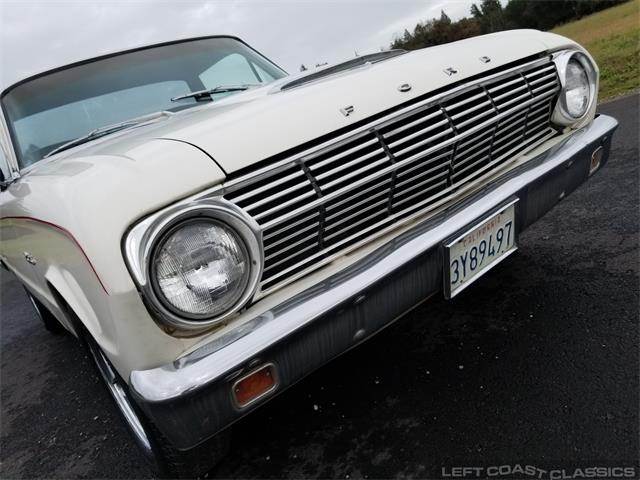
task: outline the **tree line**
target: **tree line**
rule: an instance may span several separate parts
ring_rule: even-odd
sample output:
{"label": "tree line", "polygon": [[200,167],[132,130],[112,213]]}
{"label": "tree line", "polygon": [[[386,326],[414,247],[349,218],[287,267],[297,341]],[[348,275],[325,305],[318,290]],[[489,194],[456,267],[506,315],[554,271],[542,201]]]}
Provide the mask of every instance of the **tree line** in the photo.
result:
{"label": "tree line", "polygon": [[511,0],[503,7],[500,0],[482,0],[479,5],[473,4],[470,12],[472,16],[453,22],[442,10],[440,18],[432,19],[418,23],[412,32],[405,30],[403,35],[397,38],[392,43],[390,47],[411,50],[446,43],[478,35],[505,30],[521,28],[532,28],[542,30],[548,30],[556,26],[623,2],[628,0]]}

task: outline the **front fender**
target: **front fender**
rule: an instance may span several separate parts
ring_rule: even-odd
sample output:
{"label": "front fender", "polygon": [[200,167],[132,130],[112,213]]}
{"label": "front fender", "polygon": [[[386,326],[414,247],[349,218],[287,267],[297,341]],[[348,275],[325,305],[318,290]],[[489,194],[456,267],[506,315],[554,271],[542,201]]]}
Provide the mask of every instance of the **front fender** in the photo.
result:
{"label": "front fender", "polygon": [[[7,264],[70,330],[74,327],[64,316],[64,309],[53,290],[63,299],[101,346],[123,378],[128,378],[130,369],[149,367],[173,360],[198,339],[177,339],[168,335],[158,327],[145,308],[126,267],[121,248],[122,236],[136,221],[162,207],[222,182],[225,173],[205,154],[188,143],[159,139],[135,145],[116,155],[74,156],[46,161],[36,167],[0,195],[1,208],[0,233],[3,239],[0,253]],[[37,261],[34,269],[24,261],[24,251],[28,251]]]}

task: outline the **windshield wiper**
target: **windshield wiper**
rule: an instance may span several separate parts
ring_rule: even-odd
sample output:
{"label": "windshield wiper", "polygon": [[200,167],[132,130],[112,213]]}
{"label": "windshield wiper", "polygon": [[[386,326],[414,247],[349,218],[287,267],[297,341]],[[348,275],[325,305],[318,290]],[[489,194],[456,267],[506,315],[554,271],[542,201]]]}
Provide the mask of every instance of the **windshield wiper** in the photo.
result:
{"label": "windshield wiper", "polygon": [[45,154],[43,158],[47,158],[57,153],[112,133],[153,120],[163,117],[167,117],[174,114],[172,112],[166,111],[160,111],[151,114],[145,115],[95,129],[84,135],[68,142],[56,148]]}
{"label": "windshield wiper", "polygon": [[262,86],[263,84],[257,83],[259,84],[243,84],[221,85],[214,87],[214,88],[196,91],[191,92],[171,98],[170,101],[176,101],[188,98],[193,98],[198,99],[202,98],[218,93],[222,93],[238,91],[244,91],[254,87]]}

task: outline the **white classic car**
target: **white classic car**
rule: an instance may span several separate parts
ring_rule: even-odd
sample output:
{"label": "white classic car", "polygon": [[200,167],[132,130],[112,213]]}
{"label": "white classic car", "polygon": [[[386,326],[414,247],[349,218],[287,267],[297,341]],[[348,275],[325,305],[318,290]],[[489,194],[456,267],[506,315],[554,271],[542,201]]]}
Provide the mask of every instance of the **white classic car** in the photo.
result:
{"label": "white classic car", "polygon": [[106,55],[41,73],[9,86],[2,92],[0,260],[22,283],[49,331],[70,330],[87,348],[132,433],[156,471],[168,476],[192,476],[208,470],[227,449],[230,425],[328,361],[370,337],[432,294],[454,297],[518,248],[518,235],[606,163],[616,120],[596,113],[598,69],[584,48],[559,35],[520,29],[412,52],[387,51],[292,77],[237,38],[224,36],[182,40]]}

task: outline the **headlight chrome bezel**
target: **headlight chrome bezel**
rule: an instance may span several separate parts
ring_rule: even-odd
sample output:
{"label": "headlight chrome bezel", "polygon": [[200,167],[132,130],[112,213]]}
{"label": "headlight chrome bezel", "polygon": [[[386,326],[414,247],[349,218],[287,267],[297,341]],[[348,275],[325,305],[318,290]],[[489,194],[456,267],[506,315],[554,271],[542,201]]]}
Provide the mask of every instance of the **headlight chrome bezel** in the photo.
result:
{"label": "headlight chrome bezel", "polygon": [[[597,98],[598,78],[598,74],[594,63],[586,54],[579,50],[563,50],[555,55],[554,58],[561,86],[561,90],[552,116],[552,122],[561,126],[573,126],[579,123],[589,115]],[[571,60],[577,61],[586,73],[589,87],[589,102],[583,114],[577,118],[571,115],[567,106],[566,93],[566,78],[568,65]]]}
{"label": "headlight chrome bezel", "polygon": [[[145,303],[159,323],[172,329],[188,333],[205,330],[224,323],[233,316],[251,300],[258,289],[264,263],[262,247],[261,231],[256,222],[245,214],[241,209],[221,198],[198,200],[188,204],[179,205],[147,218],[133,227],[125,237],[123,248],[128,267]],[[158,248],[169,235],[182,225],[185,225],[195,220],[209,220],[220,223],[232,231],[242,243],[248,255],[249,277],[245,290],[233,306],[216,316],[204,317],[182,313],[176,308],[168,307],[168,300],[162,298],[155,285],[155,281],[152,276],[154,256]]]}

